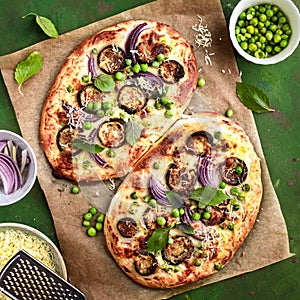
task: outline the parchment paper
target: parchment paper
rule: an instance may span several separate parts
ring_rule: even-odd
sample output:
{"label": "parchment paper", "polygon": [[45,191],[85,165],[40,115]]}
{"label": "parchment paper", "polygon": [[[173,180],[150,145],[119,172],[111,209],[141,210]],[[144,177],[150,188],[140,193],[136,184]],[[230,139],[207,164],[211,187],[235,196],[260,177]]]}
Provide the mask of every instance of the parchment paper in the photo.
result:
{"label": "parchment paper", "polygon": [[[56,39],[50,39],[17,52],[0,58],[1,70],[23,135],[35,151],[38,161],[38,179],[47,199],[53,218],[62,253],[66,263],[70,282],[84,292],[89,300],[108,299],[162,299],[208,284],[255,270],[290,257],[286,225],[275,193],[270,180],[252,113],[241,104],[236,96],[235,87],[236,81],[241,81],[230,41],[225,20],[219,0],[169,0],[153,2],[65,34]],[[167,23],[176,29],[194,45],[194,37],[196,33],[191,27],[198,24],[201,16],[206,33],[211,32],[212,46],[195,48],[200,73],[206,80],[206,85],[196,90],[187,112],[200,111],[215,111],[223,113],[230,107],[235,111],[233,120],[237,121],[244,127],[261,159],[264,194],[260,212],[254,228],[243,245],[234,258],[221,272],[204,280],[179,288],[167,290],[150,290],[135,284],[118,268],[106,249],[102,233],[95,238],[88,238],[81,224],[82,215],[89,209],[90,205],[83,192],[75,196],[70,193],[71,183],[64,180],[58,180],[51,176],[51,169],[46,160],[39,142],[39,122],[43,103],[55,77],[65,59],[77,44],[98,30],[121,21],[132,19],[142,19],[146,16],[151,16],[151,19]],[[25,83],[22,88],[24,96],[18,94],[17,85],[14,79],[14,70],[18,62],[25,59],[34,50],[39,50],[43,57],[43,70]],[[99,190],[104,203],[108,203],[114,193],[101,182]]]}

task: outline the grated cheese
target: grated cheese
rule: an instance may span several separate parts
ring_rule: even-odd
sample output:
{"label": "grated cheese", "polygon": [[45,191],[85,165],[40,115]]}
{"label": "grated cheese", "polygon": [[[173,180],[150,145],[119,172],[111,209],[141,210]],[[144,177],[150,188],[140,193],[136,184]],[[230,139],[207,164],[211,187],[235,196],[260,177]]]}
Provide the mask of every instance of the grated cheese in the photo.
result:
{"label": "grated cheese", "polygon": [[196,33],[194,36],[195,40],[194,41],[196,48],[202,47],[204,48],[208,47],[211,47],[212,43],[212,38],[211,33],[208,28],[206,24],[205,26],[202,25],[203,21],[201,16],[197,15],[198,19],[198,23],[193,25],[192,28]]}
{"label": "grated cheese", "polygon": [[[8,261],[18,252],[23,249],[41,262],[48,267],[54,271],[57,272],[55,265],[54,259],[53,255],[49,246],[45,241],[34,235],[28,234],[19,230],[9,229],[0,232],[0,270],[2,270]],[[0,292],[0,300],[5,300],[10,299]]]}

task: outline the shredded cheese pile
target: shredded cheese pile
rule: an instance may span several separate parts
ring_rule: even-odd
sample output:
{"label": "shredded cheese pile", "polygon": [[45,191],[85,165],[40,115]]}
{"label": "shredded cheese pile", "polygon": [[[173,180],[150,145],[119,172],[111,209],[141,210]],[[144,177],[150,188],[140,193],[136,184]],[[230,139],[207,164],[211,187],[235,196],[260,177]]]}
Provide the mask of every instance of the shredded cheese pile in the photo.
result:
{"label": "shredded cheese pile", "polygon": [[[48,244],[43,240],[36,236],[28,234],[19,230],[8,229],[4,231],[0,231],[0,272],[9,260],[18,252],[23,249],[35,258],[57,273],[52,252]],[[10,299],[0,292],[0,300],[5,300]]]}

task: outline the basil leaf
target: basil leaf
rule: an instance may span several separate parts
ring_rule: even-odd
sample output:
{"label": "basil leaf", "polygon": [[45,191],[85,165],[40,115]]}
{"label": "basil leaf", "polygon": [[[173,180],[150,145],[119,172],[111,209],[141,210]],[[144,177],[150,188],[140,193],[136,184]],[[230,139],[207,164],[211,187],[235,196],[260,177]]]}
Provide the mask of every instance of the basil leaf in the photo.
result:
{"label": "basil leaf", "polygon": [[180,224],[176,227],[178,228],[184,232],[184,233],[192,235],[193,233],[194,235],[194,228],[191,226],[187,224],[183,223]]}
{"label": "basil leaf", "polygon": [[25,60],[20,62],[17,66],[15,70],[14,77],[18,84],[19,84],[18,88],[19,92],[23,95],[21,91],[21,87],[24,82],[31,77],[40,71],[42,67],[42,57],[39,51],[33,51]]}
{"label": "basil leaf", "polygon": [[135,146],[134,145],[139,138],[140,138],[142,129],[140,125],[133,120],[131,119],[127,122],[126,129],[126,140],[131,146]]}
{"label": "basil leaf", "polygon": [[269,107],[269,100],[262,90],[252,85],[238,82],[236,84],[236,88],[237,94],[241,102],[248,108],[257,113],[269,112],[274,110]]}
{"label": "basil leaf", "polygon": [[181,208],[184,203],[184,201],[180,194],[177,193],[173,191],[165,191],[167,199],[172,206],[176,208]]}
{"label": "basil leaf", "polygon": [[114,91],[115,86],[115,82],[111,76],[106,74],[100,74],[100,75],[94,78],[94,86],[103,92],[110,92]]}
{"label": "basil leaf", "polygon": [[44,33],[50,37],[56,38],[58,37],[58,33],[56,29],[54,23],[53,25],[52,21],[45,17],[37,15],[36,13],[28,13],[28,14],[22,17],[22,18],[26,18],[29,15],[34,15],[36,18],[36,22],[40,27],[43,31]]}
{"label": "basil leaf", "polygon": [[199,202],[198,207],[202,209],[206,207],[207,206],[214,206],[219,204],[225,201],[228,197],[224,192],[215,188],[211,187],[202,187],[195,190],[190,194],[189,199],[194,200]]}
{"label": "basil leaf", "polygon": [[104,148],[97,144],[90,143],[90,142],[78,139],[74,139],[73,143],[72,141],[72,146],[89,152],[92,153],[96,154],[101,152],[106,148]]}
{"label": "basil leaf", "polygon": [[160,228],[154,231],[147,241],[147,246],[146,250],[149,252],[156,252],[166,247],[168,243],[169,233],[171,228],[167,227],[169,228]]}

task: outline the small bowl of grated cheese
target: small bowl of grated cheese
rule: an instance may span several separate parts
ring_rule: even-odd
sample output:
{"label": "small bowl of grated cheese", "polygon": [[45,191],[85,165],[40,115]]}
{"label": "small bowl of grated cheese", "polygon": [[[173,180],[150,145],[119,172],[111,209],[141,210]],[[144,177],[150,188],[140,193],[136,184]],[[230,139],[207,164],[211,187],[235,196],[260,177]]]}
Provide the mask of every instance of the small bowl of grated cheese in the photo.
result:
{"label": "small bowl of grated cheese", "polygon": [[[17,223],[0,223],[0,273],[6,264],[15,254],[21,250],[24,250],[57,274],[66,280],[67,280],[67,273],[65,264],[62,256],[53,242],[45,235],[36,229],[26,225]],[[5,300],[10,299],[0,292],[0,300]]]}

